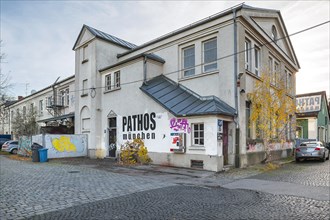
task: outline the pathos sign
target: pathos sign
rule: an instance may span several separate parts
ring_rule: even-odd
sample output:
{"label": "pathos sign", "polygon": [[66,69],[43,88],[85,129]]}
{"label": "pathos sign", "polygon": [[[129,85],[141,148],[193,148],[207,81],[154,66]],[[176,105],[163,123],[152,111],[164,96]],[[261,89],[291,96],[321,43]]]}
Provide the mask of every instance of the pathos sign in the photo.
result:
{"label": "pathos sign", "polygon": [[315,95],[317,96],[312,96],[300,97],[296,98],[296,105],[297,113],[304,113],[311,112],[320,111],[321,107],[321,100],[322,96],[320,95]]}

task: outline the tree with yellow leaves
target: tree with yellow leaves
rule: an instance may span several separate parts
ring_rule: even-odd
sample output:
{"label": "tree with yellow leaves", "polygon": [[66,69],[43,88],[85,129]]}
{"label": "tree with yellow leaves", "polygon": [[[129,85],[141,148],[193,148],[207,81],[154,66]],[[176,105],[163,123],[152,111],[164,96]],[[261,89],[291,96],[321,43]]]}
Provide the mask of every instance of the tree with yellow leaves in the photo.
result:
{"label": "tree with yellow leaves", "polygon": [[281,76],[278,74],[271,74],[268,72],[263,72],[261,75],[260,80],[257,80],[254,87],[254,91],[250,94],[250,98],[252,111],[250,121],[250,126],[255,128],[256,136],[262,138],[265,151],[265,159],[261,162],[268,162],[271,160],[270,147],[270,143],[273,142],[283,143],[287,140],[286,132],[287,134],[289,125],[294,128],[293,118],[295,111],[295,105],[294,98],[290,94],[292,90],[291,85],[288,85],[286,76]]}

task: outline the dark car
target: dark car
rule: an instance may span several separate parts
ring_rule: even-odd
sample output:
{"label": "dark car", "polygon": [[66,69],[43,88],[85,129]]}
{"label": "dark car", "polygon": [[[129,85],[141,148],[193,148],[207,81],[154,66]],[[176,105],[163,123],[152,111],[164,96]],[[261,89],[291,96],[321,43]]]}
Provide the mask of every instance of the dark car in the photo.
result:
{"label": "dark car", "polygon": [[2,145],[6,142],[11,140],[7,138],[0,138],[0,150],[2,149]]}

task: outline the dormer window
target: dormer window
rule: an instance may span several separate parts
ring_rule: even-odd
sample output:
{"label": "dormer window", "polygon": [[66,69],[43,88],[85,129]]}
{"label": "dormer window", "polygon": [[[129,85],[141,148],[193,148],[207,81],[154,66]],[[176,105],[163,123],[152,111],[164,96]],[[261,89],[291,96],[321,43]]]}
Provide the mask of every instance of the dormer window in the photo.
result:
{"label": "dormer window", "polygon": [[272,36],[271,37],[274,42],[277,43],[277,37],[278,39],[277,32],[276,28],[273,24],[272,29]]}

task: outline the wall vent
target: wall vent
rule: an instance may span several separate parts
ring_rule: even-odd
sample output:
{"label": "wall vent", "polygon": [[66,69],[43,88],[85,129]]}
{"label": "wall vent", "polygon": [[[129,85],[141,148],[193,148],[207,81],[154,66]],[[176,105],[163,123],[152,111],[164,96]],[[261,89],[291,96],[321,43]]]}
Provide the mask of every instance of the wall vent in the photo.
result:
{"label": "wall vent", "polygon": [[191,168],[198,168],[203,169],[204,163],[203,165],[203,160],[191,160]]}

